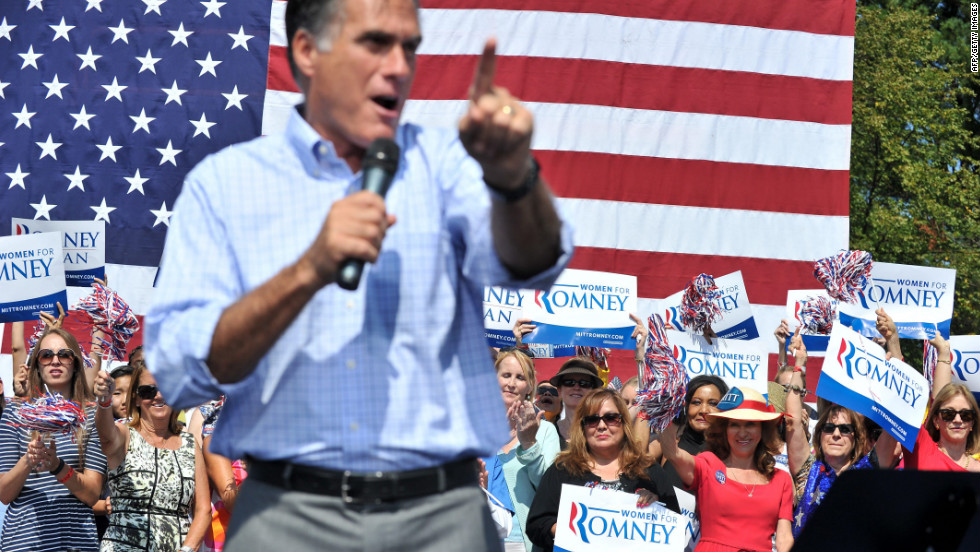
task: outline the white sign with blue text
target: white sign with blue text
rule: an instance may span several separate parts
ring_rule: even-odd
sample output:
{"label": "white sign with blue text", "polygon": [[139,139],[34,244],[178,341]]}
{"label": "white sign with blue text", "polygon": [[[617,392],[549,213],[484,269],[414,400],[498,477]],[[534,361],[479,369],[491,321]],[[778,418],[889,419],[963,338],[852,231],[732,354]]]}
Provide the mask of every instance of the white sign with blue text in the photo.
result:
{"label": "white sign with blue text", "polygon": [[[752,340],[760,336],[746,292],[741,272],[737,271],[714,279],[721,294],[720,298],[715,302],[721,309],[721,318],[711,325],[713,331],[721,338],[729,339]],[[658,312],[664,320],[665,328],[683,331],[687,330],[680,318],[680,307],[684,294],[683,290],[658,302]]]}
{"label": "white sign with blue text", "polygon": [[11,218],[13,235],[22,235],[49,232],[60,232],[62,236],[62,251],[67,286],[88,287],[93,283],[95,278],[105,279],[105,221],[51,221]]}
{"label": "white sign with blue text", "polygon": [[[825,289],[811,289],[807,290],[787,290],[787,318],[791,331],[802,325],[801,311],[806,301],[812,298],[823,297],[829,301],[836,311],[839,301],[831,298]],[[811,332],[806,328],[802,328],[801,334],[809,356],[823,357],[829,341],[829,334],[820,334]]]}
{"label": "white sign with blue text", "polygon": [[564,484],[560,500],[554,547],[555,552],[584,552],[613,550],[620,552],[663,551],[682,552],[686,544],[685,532],[686,518],[658,503],[641,508],[636,506],[637,495],[613,490],[588,488],[583,486]]}
{"label": "white sign with blue text", "polygon": [[523,317],[531,319],[538,327],[524,338],[525,343],[543,343],[626,349],[635,349],[635,341],[631,336],[635,326],[629,317],[629,313],[636,313],[637,297],[637,280],[635,276],[583,270],[565,269],[550,290],[529,292],[523,302]]}
{"label": "white sign with blue text", "polygon": [[486,286],[484,290],[483,305],[483,317],[486,337],[489,345],[495,347],[503,347],[514,346],[516,341],[513,331],[514,324],[520,317],[525,296],[534,293],[529,290],[518,290],[494,286]]}
{"label": "white sign with blue text", "polygon": [[881,307],[889,314],[896,324],[900,337],[905,338],[929,340],[937,331],[948,339],[953,311],[956,269],[938,268],[875,262],[872,268],[870,282],[859,298],[859,303],[840,303],[838,313],[841,322],[868,337],[878,337],[875,310]]}
{"label": "white sign with blue text", "polygon": [[682,516],[682,523],[684,527],[685,543],[686,541],[685,552],[692,552],[696,547],[700,538],[700,522],[696,508],[696,497],[692,494],[682,489],[675,486],[674,488]]}
{"label": "white sign with blue text", "polygon": [[56,303],[60,302],[63,307],[67,307],[67,297],[60,234],[53,232],[18,236],[0,237],[0,322],[26,321],[37,318],[40,311],[57,312]]}
{"label": "white sign with blue text", "polygon": [[964,336],[951,336],[949,340],[951,351],[951,359],[952,379],[953,383],[961,383],[967,386],[977,399],[980,400],[980,335],[966,335]]}
{"label": "white sign with blue text", "polygon": [[703,336],[694,335],[684,332],[668,330],[667,337],[675,357],[685,368],[690,378],[702,375],[714,375],[722,378],[731,387],[751,388],[763,394],[768,393],[768,353],[761,339],[748,341],[735,339],[713,339],[710,345]]}
{"label": "white sign with blue text", "polygon": [[913,368],[898,359],[886,360],[884,350],[874,342],[841,324],[837,324],[832,331],[826,356],[823,363],[816,393],[820,397],[849,408],[872,419],[893,436],[907,449],[912,450],[924,416],[929,398],[929,387],[925,377]]}

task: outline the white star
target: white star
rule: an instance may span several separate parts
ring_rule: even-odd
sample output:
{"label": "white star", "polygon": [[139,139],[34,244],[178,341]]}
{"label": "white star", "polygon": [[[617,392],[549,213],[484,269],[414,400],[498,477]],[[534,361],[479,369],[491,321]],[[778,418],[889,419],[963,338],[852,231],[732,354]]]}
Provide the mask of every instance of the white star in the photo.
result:
{"label": "white star", "polygon": [[0,23],[0,38],[5,38],[12,42],[10,32],[18,26],[16,25],[9,25],[5,16]]}
{"label": "white star", "polygon": [[195,128],[195,132],[192,137],[195,137],[200,134],[204,134],[206,137],[210,138],[209,129],[217,123],[209,122],[207,121],[204,113],[202,112],[201,120],[197,121],[193,120],[189,121]]}
{"label": "white star", "polygon": [[73,130],[78,128],[79,126],[83,126],[90,131],[89,120],[95,116],[95,114],[88,114],[84,105],[82,105],[81,110],[77,113],[70,113],[68,114],[76,120]]}
{"label": "white star", "polygon": [[174,36],[172,43],[172,46],[174,46],[178,43],[182,43],[186,46],[189,46],[187,42],[187,37],[194,33],[191,31],[185,31],[184,28],[183,23],[181,23],[177,31],[167,31]]}
{"label": "white star", "polygon": [[161,208],[158,210],[149,210],[156,218],[156,219],[153,225],[154,227],[161,223],[162,223],[169,227],[169,220],[174,211],[168,211],[165,201],[163,202]]}
{"label": "white star", "polygon": [[100,85],[107,90],[107,95],[105,101],[107,102],[110,98],[114,97],[120,101],[122,101],[120,93],[122,91],[129,87],[127,86],[122,86],[118,84],[116,76],[114,78],[112,84],[108,85]]}
{"label": "white star", "polygon": [[86,12],[93,8],[102,13],[101,4],[102,0],[87,0],[87,5],[85,11]]}
{"label": "white star", "polygon": [[167,147],[162,149],[160,148],[154,148],[163,156],[160,162],[160,166],[161,165],[168,161],[172,163],[175,167],[177,166],[175,158],[177,154],[182,153],[182,150],[174,149],[172,146],[172,141],[168,141]]}
{"label": "white star", "polygon": [[76,171],[72,174],[64,174],[65,177],[69,179],[70,183],[68,189],[69,190],[76,187],[85,192],[83,181],[90,176],[88,175],[80,173],[80,167],[76,165]]}
{"label": "white star", "polygon": [[123,177],[130,185],[130,187],[127,194],[135,190],[139,191],[143,195],[145,195],[143,184],[149,180],[148,178],[141,177],[139,169],[137,169],[135,175],[132,177]]}
{"label": "white star", "polygon": [[203,76],[205,73],[209,73],[216,77],[215,68],[218,64],[222,63],[222,61],[216,61],[212,60],[211,54],[209,51],[205,60],[194,60],[201,65],[201,71],[199,76]]}
{"label": "white star", "polygon": [[95,63],[103,55],[97,55],[93,54],[90,46],[89,46],[86,54],[76,54],[82,61],[79,71],[83,69],[87,66],[92,68],[93,70],[97,71]]}
{"label": "white star", "polygon": [[102,153],[99,160],[100,162],[106,158],[110,158],[113,162],[117,162],[115,155],[115,152],[119,150],[123,146],[116,146],[112,144],[111,136],[109,136],[105,145],[95,144],[96,146]]}
{"label": "white star", "polygon": [[36,60],[45,54],[35,54],[33,50],[33,45],[30,45],[28,52],[17,55],[25,59],[21,67],[22,70],[28,66],[28,65],[32,66],[36,69],[38,69]]}
{"label": "white star", "polygon": [[59,37],[63,37],[67,42],[71,42],[68,34],[69,31],[76,27],[71,25],[66,25],[64,17],[62,17],[60,23],[57,25],[49,25],[50,28],[55,31],[55,35],[51,42],[56,41]]}
{"label": "white star", "polygon": [[240,31],[236,34],[228,33],[228,36],[232,38],[234,42],[231,49],[241,46],[244,50],[248,51],[247,41],[255,35],[248,35],[244,33],[243,26],[240,26]]}
{"label": "white star", "polygon": [[8,189],[18,186],[26,190],[24,179],[31,173],[25,172],[21,172],[21,166],[19,163],[14,173],[4,173],[11,178],[11,182]]}
{"label": "white star", "polygon": [[128,44],[128,34],[134,30],[133,28],[127,28],[124,24],[123,18],[122,20],[121,18],[118,27],[108,27],[109,30],[113,32],[113,38],[111,43],[117,42],[115,41],[120,40]]}
{"label": "white star", "polygon": [[238,90],[236,85],[231,93],[227,94],[223,93],[222,94],[228,101],[228,102],[225,108],[226,110],[233,106],[233,105],[240,110],[244,110],[240,101],[248,96],[244,94],[239,94]]}
{"label": "white star", "polygon": [[147,7],[144,15],[148,15],[151,11],[155,11],[158,15],[162,15],[160,11],[160,6],[168,0],[142,0]]}
{"label": "white star", "polygon": [[18,121],[14,128],[18,128],[22,125],[26,126],[27,128],[31,128],[30,118],[34,116],[37,112],[27,112],[26,104],[25,102],[20,113],[11,113]]}
{"label": "white star", "polygon": [[42,199],[40,203],[37,204],[33,203],[29,204],[37,211],[33,219],[36,220],[43,216],[45,219],[50,220],[49,212],[58,205],[54,204],[48,204],[46,201],[46,195],[42,195]]}
{"label": "white star", "polygon": [[152,57],[151,51],[148,49],[145,57],[142,58],[137,56],[136,59],[141,62],[141,67],[138,73],[141,73],[145,70],[149,70],[156,75],[155,68],[155,64],[163,58],[156,58]]}
{"label": "white star", "polygon": [[142,128],[144,130],[149,134],[150,132],[148,124],[156,119],[152,117],[147,117],[145,113],[145,108],[142,108],[139,116],[129,116],[134,121],[135,125],[133,131],[133,133]]}
{"label": "white star", "polygon": [[48,92],[44,99],[46,99],[54,95],[58,96],[59,98],[64,99],[61,92],[62,88],[66,87],[70,83],[63,83],[59,82],[58,75],[56,74],[51,82],[42,82],[43,85],[48,88]]}
{"label": "white star", "polygon": [[0,98],[4,98],[5,99],[4,89],[12,83],[5,83],[1,81],[0,82]]}
{"label": "white star", "polygon": [[219,2],[216,0],[210,0],[207,2],[200,2],[207,9],[203,17],[206,17],[211,14],[216,14],[220,19],[221,15],[219,9],[227,3],[223,2]]}
{"label": "white star", "polygon": [[178,105],[182,105],[180,97],[182,94],[186,93],[186,90],[178,89],[175,79],[172,86],[170,89],[161,89],[166,95],[167,93],[167,98],[165,102],[165,105],[169,104],[171,101],[175,101]]}
{"label": "white star", "polygon": [[59,143],[53,142],[51,133],[50,132],[46,142],[35,142],[42,150],[39,160],[44,158],[46,156],[52,157],[52,159],[57,160],[56,151],[63,143]]}
{"label": "white star", "polygon": [[33,8],[37,8],[41,11],[43,11],[43,6],[42,4],[43,0],[29,0],[29,4],[25,11],[29,11]]}
{"label": "white star", "polygon": [[107,223],[110,223],[109,214],[117,208],[113,207],[106,206],[106,200],[104,196],[100,206],[90,206],[91,209],[95,211],[96,215],[93,221],[103,220]]}

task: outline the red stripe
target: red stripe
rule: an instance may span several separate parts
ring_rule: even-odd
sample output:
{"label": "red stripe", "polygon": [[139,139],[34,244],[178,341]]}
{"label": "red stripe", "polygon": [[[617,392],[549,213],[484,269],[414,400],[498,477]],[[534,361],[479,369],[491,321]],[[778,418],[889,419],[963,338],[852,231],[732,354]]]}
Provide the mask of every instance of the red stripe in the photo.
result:
{"label": "red stripe", "polygon": [[[852,83],[848,81],[833,81],[729,71],[629,64],[590,60],[503,56],[498,58],[496,83],[524,101],[537,102],[595,105],[639,109],[712,114],[813,122],[825,124],[851,124]],[[476,56],[429,56],[419,56],[415,81],[411,94],[412,99],[439,100],[465,99],[475,70]],[[298,91],[290,71],[285,47],[271,46],[270,51],[268,89],[294,92]]]}
{"label": "red stripe", "polygon": [[608,2],[597,2],[593,0],[421,0],[422,7],[429,9],[487,9],[581,13],[594,13],[625,17],[714,23],[847,36],[854,36],[856,7],[854,0],[737,0],[680,2],[676,0],[620,0]]}
{"label": "red stripe", "polygon": [[741,269],[749,301],[754,304],[781,305],[786,304],[786,292],[790,289],[809,289],[821,287],[813,275],[813,261],[789,261],[759,258],[649,252],[577,246],[569,268],[596,270],[638,276],[638,297],[663,298],[682,290],[694,276],[704,272],[718,277]]}
{"label": "red stripe", "polygon": [[[535,102],[595,105],[648,110],[713,114],[813,122],[825,124],[851,124],[852,82],[836,81],[732,71],[647,65],[576,59],[498,56],[495,83],[524,101]],[[411,94],[412,99],[444,100],[465,98],[475,70],[477,56],[441,56],[419,56],[415,81]]]}
{"label": "red stripe", "polygon": [[838,171],[691,160],[656,158],[582,152],[535,151],[545,177],[559,197],[564,197],[716,208],[724,208],[839,216],[847,216],[849,212],[849,176],[846,170]]}

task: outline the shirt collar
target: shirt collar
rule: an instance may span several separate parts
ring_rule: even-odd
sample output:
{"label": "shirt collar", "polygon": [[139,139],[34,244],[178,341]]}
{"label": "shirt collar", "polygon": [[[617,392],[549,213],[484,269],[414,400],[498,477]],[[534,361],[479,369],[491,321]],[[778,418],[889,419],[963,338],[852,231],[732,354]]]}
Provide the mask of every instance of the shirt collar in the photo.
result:
{"label": "shirt collar", "polygon": [[315,131],[303,117],[304,104],[300,104],[291,111],[287,124],[285,132],[289,142],[296,151],[308,173],[318,177],[324,170],[341,175],[346,178],[353,176],[348,165],[336,155],[336,151],[332,142],[324,139]]}

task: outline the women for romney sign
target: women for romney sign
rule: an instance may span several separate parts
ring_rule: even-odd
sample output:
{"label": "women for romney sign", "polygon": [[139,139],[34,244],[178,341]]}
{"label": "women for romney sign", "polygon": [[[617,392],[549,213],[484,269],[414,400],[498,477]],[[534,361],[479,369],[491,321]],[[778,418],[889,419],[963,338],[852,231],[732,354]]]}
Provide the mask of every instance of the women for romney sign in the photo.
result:
{"label": "women for romney sign", "polygon": [[613,490],[589,488],[575,485],[563,484],[555,538],[554,552],[589,552],[594,551],[641,552],[682,552],[687,544],[685,529],[688,519],[658,503],[641,508],[636,506],[637,495]]}

